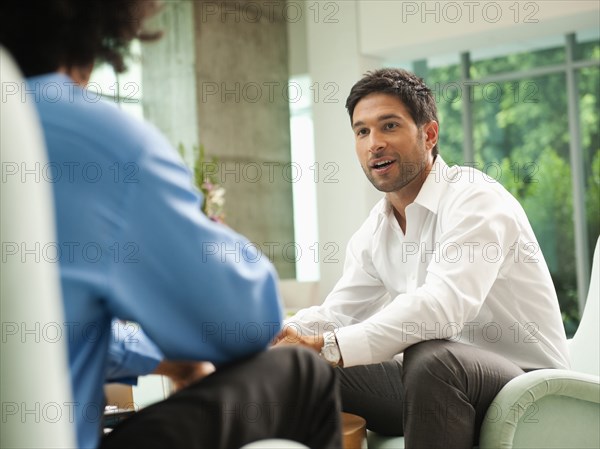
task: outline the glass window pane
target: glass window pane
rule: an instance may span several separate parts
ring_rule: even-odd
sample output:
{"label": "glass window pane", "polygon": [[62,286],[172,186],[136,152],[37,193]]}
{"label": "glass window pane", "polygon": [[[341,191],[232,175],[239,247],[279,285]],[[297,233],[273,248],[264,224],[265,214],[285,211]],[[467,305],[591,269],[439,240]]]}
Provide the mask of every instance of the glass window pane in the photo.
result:
{"label": "glass window pane", "polygon": [[127,71],[117,75],[120,100],[124,102],[134,103],[142,97],[142,68],[141,47],[139,41],[136,40],[131,42],[130,54],[126,59]]}
{"label": "glass window pane", "polygon": [[95,66],[90,78],[88,89],[98,95],[102,95],[105,100],[114,101],[121,108],[127,112],[143,119],[142,95],[141,52],[140,46],[137,41],[133,41],[130,50],[130,54],[126,59],[127,72],[116,74],[112,66],[106,63],[99,64]]}
{"label": "glass window pane", "polygon": [[123,109],[123,111],[124,111],[142,120],[144,119],[144,115],[143,108],[141,103],[125,102],[119,104],[119,107]]}
{"label": "glass window pane", "polygon": [[[295,242],[305,255],[313,251],[315,242],[318,242],[318,233],[316,185],[311,176],[301,176],[297,182],[292,183],[293,193],[293,205]],[[301,169],[303,173],[311,173],[316,168],[313,131],[313,120],[310,99],[311,95],[303,95],[298,102],[290,102],[290,124],[291,158],[293,164],[297,164]],[[296,279],[300,282],[318,281],[320,277],[319,263],[311,257],[300,257],[296,262]],[[300,76],[290,80],[290,85],[299,88],[301,92],[310,92],[311,81],[308,76]]]}
{"label": "glass window pane", "polygon": [[432,68],[428,68],[425,78],[426,83],[432,91],[436,100],[438,111],[438,117],[440,125],[438,150],[440,154],[449,165],[461,164],[463,161],[463,151],[462,102],[465,96],[460,80],[460,67],[458,63],[450,65]]}
{"label": "glass window pane", "polygon": [[106,63],[101,63],[95,66],[90,78],[88,88],[108,99],[112,99],[121,103],[139,103],[142,96],[142,89],[141,82],[142,78],[141,49],[138,41],[133,41],[130,48],[130,54],[126,57],[125,62],[127,69],[124,73],[116,74],[112,66]]}
{"label": "glass window pane", "polygon": [[564,37],[560,36],[547,42],[547,45],[554,44],[556,45],[533,51],[523,48],[513,53],[498,54],[494,56],[480,52],[473,52],[471,60],[472,62],[470,74],[472,79],[476,79],[502,73],[514,71],[520,71],[558,64],[564,63],[566,56],[564,45]]}
{"label": "glass window pane", "polygon": [[579,32],[577,33],[576,42],[577,40],[576,49],[576,59],[581,60],[600,60],[600,33],[598,29],[591,29],[593,30]]}
{"label": "glass window pane", "polygon": [[117,77],[112,67],[107,64],[99,64],[94,67],[88,85],[88,89],[103,96],[106,99],[114,101],[118,90]]}
{"label": "glass window pane", "polygon": [[477,161],[479,168],[502,183],[522,204],[528,216],[547,262],[556,288],[567,333],[571,336],[578,323],[578,313],[572,196],[571,171],[569,160],[569,140],[565,75],[557,74],[513,82],[497,83],[478,86],[474,96],[474,141]]}
{"label": "glass window pane", "polygon": [[588,228],[590,267],[597,238],[600,233],[600,112],[600,68],[595,67],[578,70],[579,101],[580,113],[586,189],[586,211]]}

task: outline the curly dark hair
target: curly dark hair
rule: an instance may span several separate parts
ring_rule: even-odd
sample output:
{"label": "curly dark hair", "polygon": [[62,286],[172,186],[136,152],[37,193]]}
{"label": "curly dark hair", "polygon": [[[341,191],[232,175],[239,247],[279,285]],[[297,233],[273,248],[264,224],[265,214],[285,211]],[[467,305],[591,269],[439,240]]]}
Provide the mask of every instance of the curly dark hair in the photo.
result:
{"label": "curly dark hair", "polygon": [[[354,109],[359,101],[368,95],[374,93],[382,93],[395,96],[405,105],[416,125],[420,126],[431,121],[438,122],[436,102],[432,92],[421,78],[412,73],[402,69],[386,68],[366,73],[352,88],[346,102],[346,106],[352,123]],[[432,151],[433,156],[438,155],[438,147],[437,142]]]}
{"label": "curly dark hair", "polygon": [[6,47],[16,60],[26,77],[52,72],[63,66],[67,68],[91,65],[97,61],[110,63],[118,73],[126,69],[125,61],[130,43],[133,39],[152,40],[160,37],[161,32],[147,32],[143,30],[143,22],[160,8],[158,2],[153,0],[3,0],[0,5],[0,44]]}

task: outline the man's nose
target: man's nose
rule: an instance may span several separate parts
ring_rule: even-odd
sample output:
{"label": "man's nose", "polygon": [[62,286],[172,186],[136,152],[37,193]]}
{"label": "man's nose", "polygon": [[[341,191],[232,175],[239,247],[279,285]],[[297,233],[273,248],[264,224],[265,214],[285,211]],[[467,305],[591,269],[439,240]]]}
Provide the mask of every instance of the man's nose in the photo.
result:
{"label": "man's nose", "polygon": [[372,131],[369,136],[370,141],[369,142],[369,150],[371,153],[375,153],[379,152],[384,149],[386,144],[385,140],[380,132],[376,131]]}

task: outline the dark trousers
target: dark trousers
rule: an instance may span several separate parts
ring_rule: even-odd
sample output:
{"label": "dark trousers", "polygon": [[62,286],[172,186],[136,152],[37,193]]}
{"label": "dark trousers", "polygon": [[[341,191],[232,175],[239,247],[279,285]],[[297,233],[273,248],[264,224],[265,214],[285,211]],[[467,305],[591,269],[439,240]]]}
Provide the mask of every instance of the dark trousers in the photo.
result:
{"label": "dark trousers", "polygon": [[247,443],[266,438],[281,438],[294,440],[316,449],[341,447],[340,403],[335,371],[318,357],[314,351],[298,347],[283,347],[269,350],[246,360],[220,368],[214,373],[163,401],[141,410],[120,424],[102,440],[101,448],[238,448]]}
{"label": "dark trousers", "polygon": [[513,363],[497,354],[468,345],[444,340],[430,340],[411,346],[404,353],[403,361],[391,361],[377,364],[338,369],[344,411],[357,414],[365,418],[369,429],[385,435],[404,436],[406,449],[471,448],[478,443],[480,428],[489,405],[505,383],[525,372]]}

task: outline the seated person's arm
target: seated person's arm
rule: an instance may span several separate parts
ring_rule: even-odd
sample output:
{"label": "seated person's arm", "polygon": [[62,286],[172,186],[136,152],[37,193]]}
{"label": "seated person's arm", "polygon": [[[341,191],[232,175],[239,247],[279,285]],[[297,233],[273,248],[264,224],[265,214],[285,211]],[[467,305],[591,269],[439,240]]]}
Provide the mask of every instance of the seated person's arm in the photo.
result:
{"label": "seated person's arm", "polygon": [[108,307],[113,316],[138,322],[168,360],[188,360],[209,361],[218,365],[249,356],[264,349],[281,328],[281,306],[277,286],[277,275],[269,259],[247,240],[227,227],[214,223],[200,212],[201,197],[193,188],[190,173],[183,165],[181,159],[162,136],[146,128],[137,137],[142,138],[145,149],[135,162],[140,170],[122,209],[126,210],[119,240],[131,253],[126,263],[111,266],[109,291],[107,295]]}
{"label": "seated person's arm", "polygon": [[284,328],[275,340],[275,344],[287,336],[289,343],[299,336],[304,337],[312,337],[347,326],[359,323],[387,305],[391,300],[390,296],[372,264],[369,248],[364,248],[364,242],[368,240],[365,236],[373,233],[367,222],[355,233],[347,245],[343,273],[341,278],[327,297],[322,305],[310,307],[299,311],[292,317],[286,320]]}
{"label": "seated person's arm", "polygon": [[[504,261],[508,257],[511,247],[519,237],[519,228],[512,209],[498,205],[493,195],[484,195],[466,190],[451,203],[441,205],[438,213],[445,218],[437,241],[440,248],[465,248],[465,257],[433,257],[427,266],[427,272],[423,283],[412,291],[400,292],[382,309],[376,311],[364,321],[340,329],[336,335],[346,366],[375,363],[391,359],[413,344],[432,339],[447,339],[458,341],[463,330],[479,313],[485,300],[498,277]],[[500,258],[487,258],[485,252],[480,250],[467,254],[466,248],[484,248],[491,243],[499,250]],[[406,262],[398,262],[399,266],[420,263],[416,260],[407,258]]]}
{"label": "seated person's arm", "polygon": [[174,383],[177,390],[185,387],[193,382],[202,378],[214,371],[214,366],[207,362],[170,361],[164,359],[163,355],[156,345],[152,342],[138,325],[117,320],[113,320],[111,329],[112,335],[109,347],[106,377],[107,382],[127,383],[133,385],[137,383],[137,377],[150,374],[167,375]]}
{"label": "seated person's arm", "polygon": [[364,246],[369,241],[369,237],[373,232],[368,221],[353,235],[347,246],[343,274],[322,305],[310,307],[299,311],[285,322],[283,329],[273,341],[273,345],[298,344],[311,347],[319,352],[323,344],[323,333],[329,331],[335,331],[341,328],[362,322],[370,316],[385,307],[392,300],[375,269],[371,259],[370,248]]}
{"label": "seated person's arm", "polygon": [[109,345],[108,353],[107,370],[105,376],[106,382],[115,382],[133,384],[137,384],[137,377],[153,373],[160,363],[164,358],[163,354],[158,348],[146,335],[139,326],[130,322],[129,323],[118,320],[113,320],[111,327],[112,336]]}
{"label": "seated person's arm", "polygon": [[[390,359],[412,345],[424,340],[440,338],[457,340],[466,324],[471,322],[478,314],[492,286],[498,277],[504,261],[519,235],[519,229],[511,208],[498,206],[492,197],[467,192],[450,204],[444,204],[442,212],[446,218],[443,231],[438,239],[439,247],[484,248],[492,242],[498,249],[501,256],[496,259],[486,258],[483,251],[473,251],[473,256],[453,260],[449,257],[433,258],[427,269],[427,275],[422,284],[411,291],[396,292],[395,297],[373,301],[377,296],[376,292],[382,288],[381,282],[367,270],[372,265],[370,248],[367,243],[359,244],[362,239],[353,237],[348,247],[343,277],[321,307],[305,309],[289,320],[307,322],[310,329],[310,321],[320,322],[325,314],[349,317],[336,332],[336,337],[345,366],[375,363]],[[323,340],[316,337],[309,339],[288,335],[288,343],[299,343],[317,350],[322,346]],[[409,263],[419,263],[412,260],[403,261],[398,257],[399,276],[407,271],[401,267]],[[521,265],[520,269],[526,273],[527,265]],[[467,211],[478,211],[475,215]]]}

